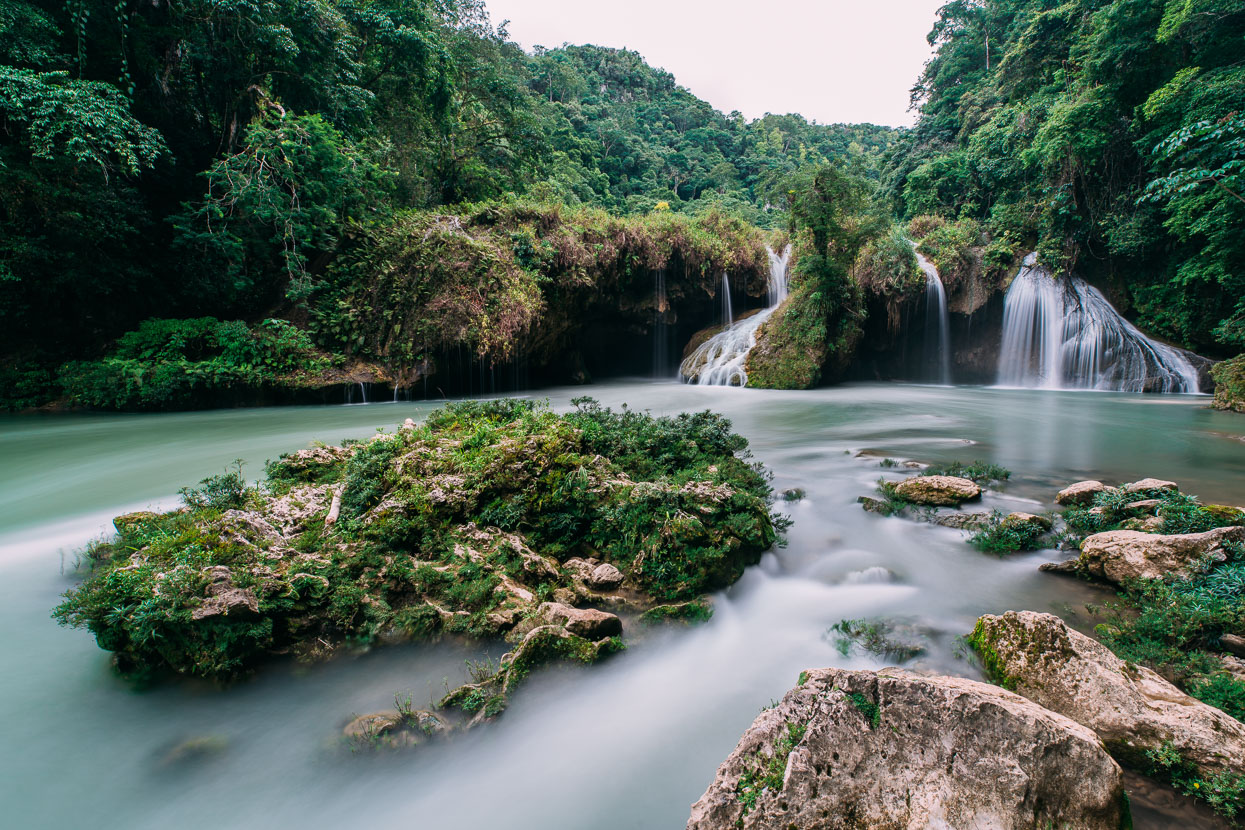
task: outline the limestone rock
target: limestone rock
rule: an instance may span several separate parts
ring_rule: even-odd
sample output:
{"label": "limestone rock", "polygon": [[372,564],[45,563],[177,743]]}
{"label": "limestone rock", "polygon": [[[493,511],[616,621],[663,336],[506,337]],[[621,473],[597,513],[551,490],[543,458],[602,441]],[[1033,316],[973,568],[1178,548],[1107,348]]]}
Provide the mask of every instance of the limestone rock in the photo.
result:
{"label": "limestone rock", "polygon": [[573,634],[592,640],[618,635],[622,633],[621,621],[616,615],[594,609],[581,609],[554,602],[547,602],[542,604],[538,610],[538,615],[552,625],[560,625]]}
{"label": "limestone rock", "polygon": [[239,588],[234,585],[232,571],[228,566],[216,565],[204,569],[203,573],[211,581],[206,589],[206,599],[190,613],[193,621],[218,616],[224,616],[234,619],[251,619],[259,615],[258,598],[252,590],[245,588]]}
{"label": "limestone rock", "polygon": [[687,830],[747,828],[846,830],[850,828],[1000,830],[1074,827],[1080,830],[1118,830],[1127,815],[1120,770],[1090,730],[1005,690],[972,680],[923,676],[897,669],[875,672],[820,668],[807,672],[777,707],[761,712],[692,810]]}
{"label": "limestone rock", "polygon": [[1164,535],[1131,530],[1109,531],[1088,536],[1082,543],[1078,566],[1082,573],[1120,585],[1129,579],[1154,578],[1177,573],[1187,573],[1190,566],[1207,556],[1221,553],[1224,541],[1245,541],[1245,527],[1215,528],[1202,533]]}
{"label": "limestone rock", "polygon": [[1001,522],[1003,527],[1022,527],[1033,526],[1039,528],[1043,531],[1047,531],[1051,529],[1052,523],[1050,519],[1043,516],[1022,512],[1013,512],[1008,514]]}
{"label": "limestone rock", "polygon": [[1123,490],[1127,493],[1161,490],[1175,492],[1179,491],[1178,485],[1175,482],[1153,478],[1145,478],[1124,485]]}
{"label": "limestone rock", "polygon": [[860,496],[857,500],[865,511],[886,515],[888,514],[889,510],[887,503],[881,500],[865,496]]}
{"label": "limestone rock", "polygon": [[118,532],[123,532],[132,527],[149,521],[158,518],[158,514],[150,511],[137,511],[118,516],[113,519],[113,524]]}
{"label": "limestone rock", "polygon": [[1185,694],[1148,668],[1125,663],[1099,642],[1068,628],[1057,616],[1026,611],[980,617],[970,641],[998,680],[1036,703],[1092,729],[1117,758],[1131,766],[1145,766],[1145,752],[1170,740],[1183,756],[1208,773],[1223,771],[1245,773],[1245,724]]}
{"label": "limestone rock", "polygon": [[914,476],[898,483],[895,488],[896,494],[910,502],[923,505],[938,506],[957,506],[961,503],[979,498],[982,491],[979,485],[968,479],[949,476]]}
{"label": "limestone rock", "polygon": [[401,725],[402,719],[398,712],[381,712],[362,715],[355,718],[343,728],[343,735],[348,738],[366,738],[377,737],[391,733]]}
{"label": "limestone rock", "polygon": [[592,570],[586,579],[587,585],[596,590],[614,590],[622,584],[624,576],[620,570],[610,563],[602,563]]}
{"label": "limestone rock", "polygon": [[1230,634],[1225,634],[1220,637],[1220,644],[1223,649],[1228,652],[1239,657],[1245,658],[1245,636]]}
{"label": "limestone rock", "polygon": [[1134,530],[1152,534],[1161,532],[1164,523],[1162,518],[1157,516],[1148,516],[1143,518],[1130,518],[1121,523],[1120,529],[1127,530]]}
{"label": "limestone rock", "polygon": [[933,523],[942,526],[965,530],[977,530],[987,526],[991,518],[990,514],[981,512],[954,512],[935,516],[932,520]]}
{"label": "limestone rock", "polygon": [[1151,512],[1155,511],[1162,502],[1158,499],[1144,499],[1125,504],[1124,509],[1128,511]]}
{"label": "limestone rock", "polygon": [[1110,489],[1100,481],[1094,480],[1088,480],[1075,483],[1059,491],[1056,497],[1056,502],[1061,505],[1069,506],[1076,505],[1086,505],[1092,503],[1096,494]]}
{"label": "limestone rock", "polygon": [[1228,524],[1240,523],[1245,521],[1245,511],[1237,507],[1222,505],[1215,505],[1203,505],[1203,509],[1225,525]]}

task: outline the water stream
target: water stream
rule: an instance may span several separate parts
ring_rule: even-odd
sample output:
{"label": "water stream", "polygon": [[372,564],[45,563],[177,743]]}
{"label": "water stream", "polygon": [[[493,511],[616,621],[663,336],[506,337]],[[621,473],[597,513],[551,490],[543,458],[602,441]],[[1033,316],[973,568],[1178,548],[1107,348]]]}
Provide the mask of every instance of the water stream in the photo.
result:
{"label": "water stream", "polygon": [[[806,497],[786,507],[795,519],[788,542],[717,599],[717,612],[709,624],[634,637],[630,650],[597,667],[538,671],[499,722],[445,746],[405,755],[351,757],[333,749],[336,735],[350,715],[390,708],[399,689],[424,702],[464,677],[463,661],[487,649],[457,642],[380,648],[309,668],[277,663],[229,689],[178,681],[140,690],[120,680],[88,634],[56,627],[48,612],[76,578],[68,571],[75,552],[122,510],[174,504],[176,490],[243,458],[254,477],[265,460],[317,440],[335,442],[423,416],[432,405],[408,402],[170,414],[0,417],[0,707],[0,803],[11,828],[120,830],[386,827],[572,830],[678,827],[758,710],[783,694],[809,666],[879,667],[882,662],[861,654],[843,657],[823,634],[842,618],[900,614],[933,632],[921,667],[972,675],[953,644],[980,613],[1016,608],[1053,611],[1085,625],[1084,606],[1110,597],[1079,582],[1037,572],[1053,551],[998,558],[972,550],[959,531],[864,513],[854,501],[885,474],[879,458],[989,460],[1015,471],[1003,494],[989,496],[983,508],[1044,510],[1060,484],[1090,476],[1113,480],[1162,476],[1213,502],[1245,504],[1245,420],[1190,398],[883,384],[787,393],[671,383],[619,382],[590,389],[604,404],[669,413],[710,408],[725,412],[775,475],[776,488],[803,487]],[[1191,812],[1165,818],[1134,797],[1138,829],[1206,827]],[[192,738],[213,738],[218,753],[177,761],[172,749]],[[557,408],[586,391],[577,387],[546,393]]]}
{"label": "water stream", "polygon": [[1152,340],[1119,314],[1100,291],[1074,275],[1058,280],[1036,263],[1036,256],[1030,253],[1005,296],[1002,346],[999,359],[998,384],[1004,386],[1022,386],[1052,389],[1086,389],[1180,393],[1199,392],[1198,372],[1182,351]]}

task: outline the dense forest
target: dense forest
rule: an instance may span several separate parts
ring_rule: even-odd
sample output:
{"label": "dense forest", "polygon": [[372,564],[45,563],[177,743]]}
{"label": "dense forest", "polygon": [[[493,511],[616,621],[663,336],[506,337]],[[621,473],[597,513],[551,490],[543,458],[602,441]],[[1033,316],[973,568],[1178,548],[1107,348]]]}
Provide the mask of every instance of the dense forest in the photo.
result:
{"label": "dense forest", "polygon": [[805,386],[839,377],[862,331],[861,286],[909,291],[916,284],[901,222],[941,229],[922,249],[939,263],[974,255],[1002,275],[1028,249],[1057,271],[1075,269],[1110,287],[1115,304],[1156,337],[1223,358],[1245,347],[1245,110],[1245,10],[1231,0],[956,0],[942,7],[929,37],[937,52],[912,90],[920,118],[914,129],[811,123],[797,115],[724,115],[631,52],[584,45],[525,52],[490,22],[482,0],[123,2],[0,0],[0,309],[3,400],[12,408],[57,401],[121,409],[206,405],[225,387],[318,385],[362,376],[401,386],[446,366],[452,353],[494,368],[534,349],[546,363],[567,346],[566,331],[597,302],[612,302],[635,328],[674,316],[659,299],[638,300],[653,271],[676,270],[685,313],[695,288],[709,304],[722,269],[762,294],[765,234],[793,232],[799,259],[791,304],[766,327],[758,383]]}

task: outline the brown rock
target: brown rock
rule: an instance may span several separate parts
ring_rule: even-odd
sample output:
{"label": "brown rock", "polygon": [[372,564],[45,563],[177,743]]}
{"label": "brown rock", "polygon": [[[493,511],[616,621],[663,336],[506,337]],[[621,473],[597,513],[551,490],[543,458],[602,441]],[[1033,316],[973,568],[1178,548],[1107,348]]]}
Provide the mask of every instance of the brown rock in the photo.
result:
{"label": "brown rock", "polygon": [[1245,541],[1245,527],[1216,528],[1202,533],[1165,535],[1129,530],[1109,531],[1088,536],[1082,543],[1079,567],[1082,573],[1120,585],[1129,579],[1154,578],[1176,573],[1187,573],[1190,566],[1207,556],[1221,552],[1224,541]]}
{"label": "brown rock", "polygon": [[1152,512],[1158,508],[1161,503],[1160,499],[1144,499],[1126,504],[1124,509],[1130,511],[1139,511]]}
{"label": "brown rock", "polygon": [[1245,658],[1245,637],[1233,634],[1225,634],[1220,637],[1220,644],[1223,649],[1228,652],[1239,657]]}
{"label": "brown rock", "polygon": [[1060,618],[1049,614],[1010,611],[1001,616],[987,615],[980,618],[970,640],[991,672],[1005,684],[1031,700],[1092,729],[1117,759],[1133,766],[1145,766],[1145,752],[1170,741],[1183,756],[1208,773],[1223,771],[1245,772],[1245,725],[1218,710],[1185,694],[1148,668],[1125,663],[1097,641],[1068,628]]}
{"label": "brown rock", "polygon": [[1157,490],[1162,490],[1176,492],[1180,490],[1175,482],[1153,478],[1145,478],[1131,483],[1123,485],[1123,490],[1127,493],[1139,492]]}
{"label": "brown rock", "polygon": [[1059,491],[1056,497],[1056,502],[1061,505],[1069,506],[1074,505],[1084,505],[1092,503],[1096,494],[1111,489],[1099,481],[1091,480],[1074,483]]}
{"label": "brown rock", "polygon": [[961,503],[979,498],[982,491],[980,486],[971,480],[952,476],[914,476],[898,483],[895,488],[896,494],[908,501],[917,504],[933,506],[957,506]]}
{"label": "brown rock", "polygon": [[596,590],[614,590],[622,584],[624,576],[620,570],[610,563],[602,563],[592,570],[586,580],[588,586]]}
{"label": "brown rock", "polygon": [[960,830],[1023,830],[1071,826],[1081,830],[1117,830],[1128,816],[1119,769],[1090,730],[1007,691],[971,680],[922,676],[894,668],[876,672],[818,668],[803,674],[801,685],[787,693],[780,704],[761,713],[720,768],[712,784],[692,809],[688,830],[816,828],[822,830],[956,828]]}
{"label": "brown rock", "polygon": [[541,605],[538,611],[539,615],[552,625],[560,625],[573,634],[592,640],[619,635],[623,632],[621,621],[616,615],[595,609],[581,609],[554,602],[546,602]]}

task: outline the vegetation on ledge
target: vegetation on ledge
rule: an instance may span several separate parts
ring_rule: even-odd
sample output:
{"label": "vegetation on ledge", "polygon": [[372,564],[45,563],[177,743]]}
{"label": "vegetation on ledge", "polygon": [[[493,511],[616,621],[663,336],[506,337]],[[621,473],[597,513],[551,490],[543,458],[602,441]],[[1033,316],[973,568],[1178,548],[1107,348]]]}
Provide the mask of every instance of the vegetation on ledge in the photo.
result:
{"label": "vegetation on ledge", "polygon": [[638,610],[694,598],[734,581],[773,544],[785,521],[771,513],[769,479],[724,418],[709,412],[664,418],[602,408],[585,397],[570,414],[556,415],[543,405],[514,400],[453,404],[430,415],[426,423],[339,447],[316,446],[269,464],[266,484],[249,488],[236,470],[184,491],[183,510],[118,517],[116,538],[88,549],[89,576],[54,611],[60,623],[89,629],[125,672],[143,674],[167,671],[222,679],[244,673],[268,655],[290,653],[304,659],[322,658],[344,644],[362,645],[399,636],[430,638],[445,633],[521,639],[557,614],[571,615],[554,626],[590,641],[617,634],[617,617],[571,607],[602,598]]}
{"label": "vegetation on ledge", "polygon": [[1219,409],[1245,413],[1245,353],[1215,365],[1210,372],[1215,383],[1215,389],[1212,407]]}

